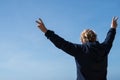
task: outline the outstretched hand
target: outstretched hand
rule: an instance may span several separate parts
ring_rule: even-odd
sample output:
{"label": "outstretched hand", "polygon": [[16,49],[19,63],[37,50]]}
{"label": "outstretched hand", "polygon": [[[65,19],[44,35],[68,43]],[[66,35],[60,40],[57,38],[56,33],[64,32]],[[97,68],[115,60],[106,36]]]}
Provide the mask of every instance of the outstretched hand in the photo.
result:
{"label": "outstretched hand", "polygon": [[40,19],[35,22],[38,24],[38,27],[42,32],[46,33],[47,31],[47,29],[44,24],[42,20],[43,19],[38,18]]}
{"label": "outstretched hand", "polygon": [[118,24],[117,23],[118,17],[113,17],[112,20],[111,24],[111,28],[115,28],[116,29]]}

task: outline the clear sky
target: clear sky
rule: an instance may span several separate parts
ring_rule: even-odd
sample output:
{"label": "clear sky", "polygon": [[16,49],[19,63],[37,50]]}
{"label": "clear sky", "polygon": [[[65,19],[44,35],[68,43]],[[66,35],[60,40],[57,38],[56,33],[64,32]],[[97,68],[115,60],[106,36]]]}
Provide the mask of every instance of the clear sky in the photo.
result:
{"label": "clear sky", "polygon": [[[35,22],[38,18],[42,18],[47,28],[52,30],[59,35],[65,39],[71,42],[76,43],[81,43],[79,39],[81,31],[87,28],[93,29],[97,34],[98,35],[98,39],[100,42],[104,41],[106,34],[110,27],[112,17],[115,16],[119,16],[120,18],[120,0],[0,0],[0,80],[76,80],[76,67],[75,63],[74,58],[66,54],[66,53],[61,50],[56,48],[44,35],[37,27],[37,25]],[[108,60],[108,80],[120,80],[120,50],[119,52],[120,46],[120,26],[118,25],[117,31],[116,37],[114,41],[114,44],[110,52]],[[120,21],[120,20],[118,20],[119,25]]]}

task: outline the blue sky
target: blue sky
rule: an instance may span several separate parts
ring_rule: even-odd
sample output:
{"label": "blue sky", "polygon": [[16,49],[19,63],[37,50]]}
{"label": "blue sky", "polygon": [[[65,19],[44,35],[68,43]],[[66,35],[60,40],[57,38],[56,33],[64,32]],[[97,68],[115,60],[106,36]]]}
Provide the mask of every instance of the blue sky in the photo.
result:
{"label": "blue sky", "polygon": [[[53,30],[59,35],[65,39],[74,43],[80,43],[79,39],[81,31],[87,28],[90,28],[94,30],[98,35],[98,39],[100,42],[104,41],[106,34],[110,27],[112,17],[115,16],[120,16],[120,1],[118,0],[84,0],[0,0],[0,55],[0,80],[75,80],[76,78],[76,67],[75,63],[74,58],[68,55],[59,49],[56,48],[44,35],[37,27],[37,25],[35,22],[38,18],[42,18],[47,28]],[[108,80],[120,80],[120,75],[119,77],[120,71],[119,69],[120,65],[119,43],[120,35],[120,30],[119,25],[118,25],[117,32],[116,37],[114,41],[114,44],[109,55],[108,64]],[[118,19],[118,24],[120,23]]]}

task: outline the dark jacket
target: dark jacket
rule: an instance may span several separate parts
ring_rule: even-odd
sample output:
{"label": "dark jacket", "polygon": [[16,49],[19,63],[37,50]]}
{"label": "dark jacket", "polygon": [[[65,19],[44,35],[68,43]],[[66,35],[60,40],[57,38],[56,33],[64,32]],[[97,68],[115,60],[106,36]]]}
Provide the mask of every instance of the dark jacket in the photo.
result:
{"label": "dark jacket", "polygon": [[54,45],[60,49],[61,49],[67,53],[75,58],[77,69],[77,80],[107,80],[107,68],[108,60],[107,62],[108,55],[112,46],[113,41],[115,36],[116,30],[116,29],[111,28],[108,32],[106,37],[103,43],[99,43],[98,41],[94,42],[87,42],[83,44],[75,44],[65,40],[56,34],[52,31],[48,30],[45,34],[45,35]]}

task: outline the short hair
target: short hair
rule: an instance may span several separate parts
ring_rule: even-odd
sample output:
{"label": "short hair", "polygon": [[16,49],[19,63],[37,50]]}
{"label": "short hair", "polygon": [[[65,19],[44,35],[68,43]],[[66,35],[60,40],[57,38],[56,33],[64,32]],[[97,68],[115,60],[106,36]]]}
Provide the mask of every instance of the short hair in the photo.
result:
{"label": "short hair", "polygon": [[91,42],[95,42],[97,38],[97,37],[96,33],[92,30],[91,29],[88,29],[84,30],[81,34],[81,38],[80,36],[81,40],[82,43]]}

